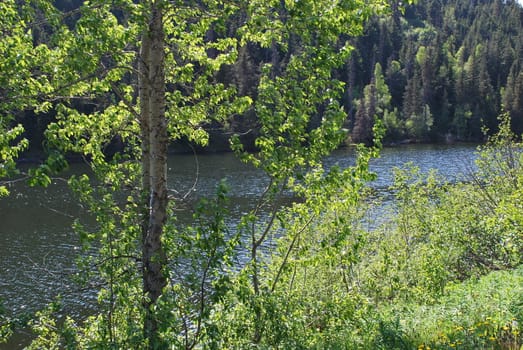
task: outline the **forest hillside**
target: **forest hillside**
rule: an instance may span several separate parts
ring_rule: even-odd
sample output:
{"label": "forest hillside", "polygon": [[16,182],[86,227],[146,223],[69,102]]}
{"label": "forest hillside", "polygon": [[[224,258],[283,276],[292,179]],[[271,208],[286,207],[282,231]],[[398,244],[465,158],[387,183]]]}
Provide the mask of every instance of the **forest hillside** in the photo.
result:
{"label": "forest hillside", "polygon": [[511,113],[513,129],[520,134],[523,129],[523,8],[514,1],[487,1],[427,0],[407,7],[404,14],[393,7],[391,16],[376,17],[367,25],[365,35],[357,39],[355,52],[347,66],[346,74],[349,85],[346,103],[349,107],[354,141],[369,140],[369,127],[375,114],[384,121],[387,128],[387,139],[392,140],[410,139],[443,141],[448,140],[479,140],[483,137],[482,126],[494,130],[497,125],[496,117],[503,108]]}
{"label": "forest hillside", "polygon": [[[514,132],[523,133],[523,8],[516,1],[490,0],[470,1],[448,0],[429,0],[410,5],[400,6],[400,1],[393,1],[390,12],[374,17],[367,22],[362,36],[344,36],[340,42],[348,40],[355,48],[345,64],[336,71],[336,78],[345,84],[341,102],[347,115],[345,125],[349,132],[348,143],[371,143],[375,117],[383,121],[386,128],[385,143],[484,141],[484,126],[493,132],[497,129],[497,117],[503,110],[510,111]],[[298,38],[289,37],[287,45],[264,48],[249,44],[242,48],[235,63],[222,66],[216,77],[217,81],[237,86],[240,93],[256,100],[262,65],[269,63],[281,71],[285,68],[291,56],[301,50]],[[244,143],[252,146],[259,133],[260,124],[253,108],[242,114],[230,117],[226,123],[213,122],[203,126],[210,134],[210,145],[205,151],[225,150],[229,148],[229,137],[233,134],[240,134]],[[23,123],[32,148],[40,148],[43,139],[42,134],[49,122],[54,121],[53,112],[35,119],[32,113],[24,113],[17,118]],[[75,11],[82,1],[62,0],[55,3],[63,11]],[[232,32],[240,25],[241,18],[232,18],[227,25]],[[183,139],[177,143],[177,150],[190,150]],[[320,110],[309,126],[313,128],[324,112]],[[78,108],[91,108],[79,104]]]}

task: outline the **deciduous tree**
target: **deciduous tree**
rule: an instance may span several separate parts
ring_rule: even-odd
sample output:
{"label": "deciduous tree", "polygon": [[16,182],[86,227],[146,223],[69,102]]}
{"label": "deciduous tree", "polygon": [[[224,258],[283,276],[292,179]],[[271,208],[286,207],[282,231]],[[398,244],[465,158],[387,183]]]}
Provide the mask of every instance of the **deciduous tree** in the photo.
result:
{"label": "deciduous tree", "polygon": [[[64,167],[66,152],[78,153],[90,165],[95,182],[86,174],[71,178],[70,184],[98,221],[95,232],[77,223],[76,227],[86,248],[99,247],[96,255],[86,254],[80,261],[80,279],[101,281],[99,313],[93,316],[81,328],[69,317],[58,331],[47,327],[50,316],[44,312],[32,323],[39,336],[32,347],[70,346],[92,348],[165,348],[169,346],[193,348],[202,336],[211,310],[209,303],[224,294],[214,283],[224,276],[221,265],[229,260],[235,245],[226,241],[221,208],[210,214],[203,208],[197,214],[202,220],[189,227],[177,227],[173,218],[177,191],[169,191],[167,179],[167,147],[169,142],[182,138],[204,145],[209,137],[202,127],[213,120],[222,121],[230,116],[244,112],[251,104],[251,98],[239,96],[234,86],[221,83],[216,77],[223,68],[234,63],[241,48],[251,44],[270,51],[271,59],[263,63],[254,109],[261,126],[260,136],[256,141],[258,154],[243,153],[241,144],[235,143],[236,151],[268,175],[270,182],[256,209],[244,218],[251,228],[250,261],[246,269],[251,275],[254,294],[260,296],[260,250],[278,213],[277,196],[288,190],[299,191],[302,177],[320,168],[323,157],[338,146],[345,136],[341,129],[345,116],[337,100],[343,91],[343,84],[332,77],[333,69],[342,65],[350,52],[349,44],[339,40],[341,34],[356,35],[361,32],[363,20],[387,6],[379,1],[224,1],[205,0],[194,3],[160,0],[106,2],[99,0],[87,1],[67,15],[56,10],[49,1],[39,0],[28,7],[40,15],[44,24],[40,33],[45,41],[33,48],[31,33],[21,24],[17,24],[19,8],[10,2],[14,20],[7,28],[21,29],[22,48],[39,59],[26,74],[32,90],[39,92],[27,104],[56,114],[56,121],[48,125],[46,142],[51,155],[45,164],[32,172],[35,183],[49,183],[53,171]],[[176,275],[172,272],[181,256],[202,264],[199,272]],[[246,19],[232,34],[228,25],[236,15]],[[261,221],[259,210],[265,205],[271,206],[269,223]],[[260,342],[264,329],[256,326],[252,341]],[[120,146],[116,154],[108,154],[107,147],[117,142]],[[4,137],[0,142],[3,148],[15,137]],[[223,188],[218,193],[218,199],[225,197]],[[10,148],[10,160],[18,148]],[[256,321],[261,321],[260,314],[254,311]],[[23,85],[12,91],[23,93]],[[313,117],[321,121],[313,126]]]}

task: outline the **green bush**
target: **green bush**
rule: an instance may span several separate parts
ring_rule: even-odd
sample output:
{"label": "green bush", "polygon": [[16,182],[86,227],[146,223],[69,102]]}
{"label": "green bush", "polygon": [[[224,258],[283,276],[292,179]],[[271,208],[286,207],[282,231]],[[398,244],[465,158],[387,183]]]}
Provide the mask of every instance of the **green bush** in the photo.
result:
{"label": "green bush", "polygon": [[454,184],[443,181],[434,171],[427,176],[421,175],[419,169],[410,165],[403,169],[396,169],[394,183],[391,187],[393,199],[389,214],[384,218],[381,227],[369,233],[366,247],[361,252],[362,256],[358,265],[360,291],[371,298],[376,304],[393,300],[432,303],[445,294],[445,287],[450,283],[484,275],[492,271],[512,268],[522,264],[523,240],[523,151],[505,120],[501,125],[500,132],[478,151],[477,172],[469,175],[469,181]]}

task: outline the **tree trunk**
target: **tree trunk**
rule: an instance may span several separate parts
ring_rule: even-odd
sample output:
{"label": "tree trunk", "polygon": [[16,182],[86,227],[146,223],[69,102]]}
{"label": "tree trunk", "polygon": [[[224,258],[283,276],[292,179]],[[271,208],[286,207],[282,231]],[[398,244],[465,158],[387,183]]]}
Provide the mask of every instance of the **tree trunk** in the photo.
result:
{"label": "tree trunk", "polygon": [[168,201],[167,190],[167,124],[165,114],[164,40],[162,9],[157,2],[152,2],[151,7],[150,20],[147,32],[143,33],[140,66],[142,75],[139,91],[141,99],[142,135],[143,139],[142,154],[142,178],[144,194],[149,197],[147,205],[148,211],[144,216],[142,229],[143,289],[145,300],[144,334],[151,348],[159,348],[158,331],[158,321],[153,308],[167,283],[165,272],[166,259],[161,240],[166,220],[166,214]]}
{"label": "tree trunk", "polygon": [[151,41],[148,32],[144,32],[141,42],[140,54],[138,60],[139,79],[138,82],[139,90],[140,112],[141,145],[142,185],[142,196],[141,200],[142,206],[142,244],[147,236],[149,221],[149,211],[150,185],[150,135],[150,112],[149,108],[151,93],[148,72],[148,66],[150,58]]}

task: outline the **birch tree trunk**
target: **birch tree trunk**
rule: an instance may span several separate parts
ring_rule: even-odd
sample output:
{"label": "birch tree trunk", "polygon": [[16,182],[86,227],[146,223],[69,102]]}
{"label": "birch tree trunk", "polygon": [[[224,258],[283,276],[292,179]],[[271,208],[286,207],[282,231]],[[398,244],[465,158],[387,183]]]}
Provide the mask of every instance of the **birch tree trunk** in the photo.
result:
{"label": "birch tree trunk", "polygon": [[141,171],[142,183],[142,239],[143,244],[147,235],[149,224],[149,211],[150,189],[151,174],[150,173],[150,113],[149,104],[150,106],[151,89],[149,79],[148,67],[150,58],[151,42],[148,31],[144,31],[141,40],[141,46],[138,60],[139,78],[138,82],[139,90],[140,112],[141,148],[141,163],[142,167]]}
{"label": "birch tree trunk", "polygon": [[166,220],[166,213],[168,201],[167,190],[167,125],[165,113],[164,33],[163,28],[163,13],[158,1],[152,1],[151,6],[150,21],[147,31],[143,34],[140,61],[141,78],[139,91],[141,99],[141,123],[143,141],[142,150],[142,179],[144,195],[148,197],[148,212],[144,215],[142,228],[143,232],[142,252],[143,266],[143,289],[145,300],[144,304],[145,308],[144,334],[149,343],[149,348],[155,348],[159,345],[158,338],[158,321],[153,308],[167,283],[165,272],[166,259],[161,240]]}

